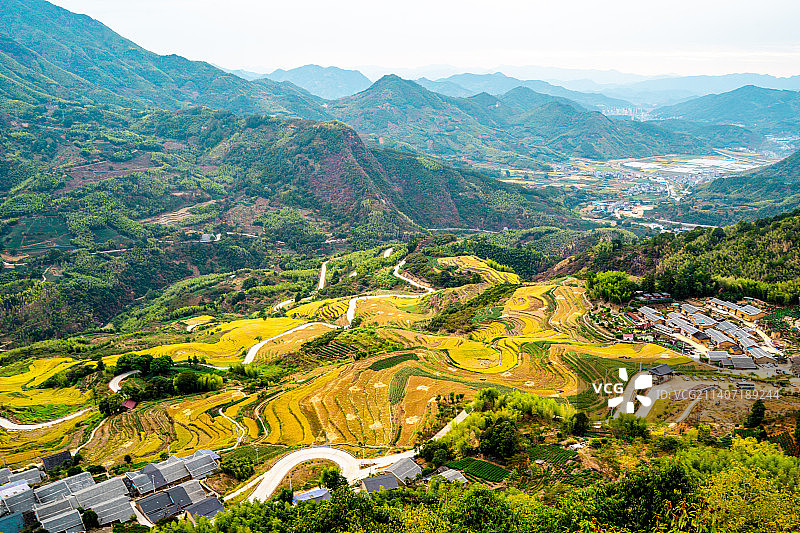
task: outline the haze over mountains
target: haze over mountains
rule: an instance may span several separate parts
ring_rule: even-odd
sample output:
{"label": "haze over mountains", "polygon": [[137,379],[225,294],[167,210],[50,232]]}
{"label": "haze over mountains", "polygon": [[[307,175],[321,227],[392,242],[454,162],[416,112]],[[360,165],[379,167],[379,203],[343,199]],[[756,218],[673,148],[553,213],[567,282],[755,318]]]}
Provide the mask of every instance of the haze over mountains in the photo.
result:
{"label": "haze over mountains", "polygon": [[[421,153],[450,163],[541,170],[549,164],[575,157],[600,160],[680,153],[709,154],[720,148],[764,148],[767,134],[797,135],[800,92],[745,86],[723,94],[709,95],[652,111],[659,120],[643,122],[603,115],[632,103],[597,92],[576,91],[540,80],[523,80],[502,74],[456,74],[440,80],[407,80],[391,74],[373,82],[357,71],[311,65],[287,71],[277,70],[264,79],[253,72],[227,72],[208,63],[155,54],[126,39],[92,18],[75,14],[40,0],[0,0],[0,95],[3,109],[22,113],[36,106],[60,104],[99,105],[149,111],[157,109],[174,110],[202,106],[243,116],[258,114],[323,121],[341,120],[355,129],[369,146]],[[632,86],[647,83],[656,90],[696,90],[700,87],[722,87],[747,78],[732,76],[633,81]],[[766,78],[762,80],[791,85],[796,78]],[[372,180],[377,179],[371,170],[363,170]],[[452,192],[460,195],[466,191],[456,187]]]}

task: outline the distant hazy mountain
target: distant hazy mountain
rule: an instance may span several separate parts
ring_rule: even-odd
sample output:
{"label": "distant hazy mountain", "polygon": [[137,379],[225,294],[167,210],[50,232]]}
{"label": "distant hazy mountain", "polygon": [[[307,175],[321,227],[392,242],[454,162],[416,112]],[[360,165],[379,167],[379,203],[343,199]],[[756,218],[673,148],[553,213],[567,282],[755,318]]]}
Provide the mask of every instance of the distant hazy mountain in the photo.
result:
{"label": "distant hazy mountain", "polygon": [[461,86],[453,82],[447,81],[434,81],[424,77],[416,80],[416,83],[429,90],[443,95],[464,98],[472,96],[476,93]]}
{"label": "distant hazy mountain", "polygon": [[683,103],[657,109],[653,115],[663,118],[678,118],[692,121],[716,124],[736,124],[765,133],[783,133],[796,134],[800,133],[800,92],[784,90],[767,89],[753,86],[746,86],[726,93],[703,96]]}
{"label": "distant hazy mountain", "polygon": [[364,90],[371,85],[371,81],[358,70],[346,70],[336,67],[323,67],[316,65],[306,65],[289,70],[278,69],[267,75],[268,78],[279,82],[288,81],[320,97],[331,100],[351,95]]}
{"label": "distant hazy mountain", "polygon": [[628,107],[632,105],[628,102],[623,100],[611,98],[599,93],[585,93],[574,91],[539,80],[520,80],[501,73],[487,74],[476,74],[464,73],[435,81],[453,83],[475,93],[484,92],[497,95],[505,93],[516,87],[524,86],[540,93],[568,98],[586,107],[596,109],[603,107]]}
{"label": "distant hazy mountain", "polygon": [[[173,109],[202,105],[243,114],[256,113],[323,119],[329,118],[315,97],[288,83],[279,83],[269,80],[250,82],[204,62],[191,61],[176,55],[161,56],[141,48],[90,17],[73,13],[42,0],[0,0],[0,35],[3,39],[0,51],[0,74],[10,81],[2,84],[6,92],[29,103],[43,103],[54,98],[79,99],[89,97],[96,101],[136,107],[158,107]],[[26,84],[36,87],[36,94],[20,88]]]}
{"label": "distant hazy mountain", "polygon": [[769,166],[735,175],[719,178],[709,183],[696,187],[693,192],[680,203],[674,206],[668,215],[679,219],[697,223],[725,224],[743,220],[753,220],[765,217],[773,216],[800,208],[800,151],[785,159]]}
{"label": "distant hazy mountain", "polygon": [[226,72],[230,73],[247,80],[252,81],[266,77],[266,74],[257,72],[240,69],[227,69],[222,67],[218,67]]}
{"label": "distant hazy mountain", "polygon": [[484,92],[468,98],[451,97],[428,90],[416,83],[390,75],[382,78],[364,92],[329,103],[328,112],[352,126],[369,142],[391,147],[412,149],[447,159],[535,168],[541,166],[541,157],[560,159],[567,155],[599,159],[646,156],[658,154],[710,150],[709,144],[686,134],[673,132],[651,124],[611,119],[597,112],[587,111],[579,104],[568,99],[540,93],[526,87],[517,87],[497,97]]}
{"label": "distant hazy mountain", "polygon": [[665,77],[632,83],[600,85],[590,82],[568,82],[564,85],[578,91],[592,90],[614,97],[622,98],[638,104],[660,106],[671,105],[700,96],[731,91],[749,85],[765,88],[791,90],[800,90],[800,76],[782,78],[769,75],[750,73],[710,76],[693,76]]}

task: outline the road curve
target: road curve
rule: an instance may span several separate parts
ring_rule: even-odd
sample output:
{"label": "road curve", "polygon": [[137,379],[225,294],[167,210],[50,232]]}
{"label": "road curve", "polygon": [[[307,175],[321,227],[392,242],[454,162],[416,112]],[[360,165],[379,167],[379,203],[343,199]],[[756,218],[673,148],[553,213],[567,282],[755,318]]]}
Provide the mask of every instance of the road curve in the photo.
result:
{"label": "road curve", "polygon": [[89,407],[84,409],[63,417],[51,421],[35,424],[16,424],[5,418],[0,417],[0,428],[10,431],[27,431],[41,429],[55,425],[78,417],[94,409],[94,407]]}
{"label": "road curve", "polygon": [[295,302],[294,298],[290,299],[288,299],[281,302],[280,302],[274,306],[273,311],[277,311]]}
{"label": "road curve", "polygon": [[[295,467],[304,462],[322,459],[332,461],[340,467],[342,475],[351,483],[374,474],[378,470],[389,466],[404,458],[412,458],[416,455],[413,450],[376,458],[359,459],[346,451],[331,447],[312,447],[297,450],[287,454],[277,461],[269,470],[236,491],[224,497],[224,500],[232,499],[258,485],[249,497],[250,501],[258,500],[265,501],[273,494],[282,481]],[[448,433],[452,428],[464,420],[467,416],[466,411],[461,411],[455,419],[434,436],[432,440],[438,440]]]}
{"label": "road curve", "polygon": [[232,423],[236,429],[237,435],[237,439],[236,443],[232,446],[221,450],[219,450],[223,452],[230,451],[238,447],[246,434],[246,430],[237,422],[233,419],[228,416],[223,412],[223,407],[218,410],[219,415]]}
{"label": "road curve", "polygon": [[109,382],[109,389],[114,393],[118,393],[121,389],[121,382],[130,376],[135,374],[139,372],[139,370],[132,370],[116,376]]}
{"label": "road curve", "polygon": [[309,322],[295,327],[279,334],[259,342],[250,347],[246,356],[242,363],[247,364],[252,364],[257,354],[262,347],[268,343],[279,338],[297,331],[302,330],[314,325],[320,325],[328,327],[332,329],[336,329],[340,326],[337,326],[323,322]]}

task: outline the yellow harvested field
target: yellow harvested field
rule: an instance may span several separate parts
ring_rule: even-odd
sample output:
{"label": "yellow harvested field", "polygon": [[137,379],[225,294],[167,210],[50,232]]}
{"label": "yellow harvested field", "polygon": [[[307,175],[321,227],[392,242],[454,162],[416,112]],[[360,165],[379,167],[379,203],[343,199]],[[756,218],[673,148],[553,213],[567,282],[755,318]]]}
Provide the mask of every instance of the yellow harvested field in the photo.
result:
{"label": "yellow harvested field", "polygon": [[542,309],[547,305],[544,299],[545,294],[554,288],[554,285],[536,285],[521,287],[515,291],[513,295],[506,301],[506,308],[511,311],[532,311]]}
{"label": "yellow harvested field", "polygon": [[188,326],[198,325],[205,324],[215,319],[213,316],[207,315],[200,315],[202,316],[193,317],[182,321]]}
{"label": "yellow harvested field", "polygon": [[87,404],[90,400],[90,393],[81,391],[74,387],[58,389],[39,389],[35,388],[52,376],[77,364],[74,360],[66,358],[54,358],[50,359],[38,359],[33,361],[25,372],[10,376],[0,377],[0,405],[11,408],[39,406],[53,406],[62,405],[79,406]]}
{"label": "yellow harvested field", "polygon": [[168,355],[177,361],[184,360],[191,356],[204,357],[210,364],[219,365],[225,365],[242,360],[241,353],[257,342],[277,335],[304,323],[303,321],[290,318],[268,318],[266,319],[242,319],[220,325],[203,333],[207,335],[223,333],[218,342],[214,343],[193,342],[159,346],[138,352],[156,356]]}
{"label": "yellow harvested field", "polygon": [[254,363],[267,362],[277,357],[299,350],[303,343],[308,341],[323,334],[331,331],[331,328],[320,324],[316,324],[295,332],[285,335],[266,344],[259,350]]}
{"label": "yellow harvested field", "polygon": [[0,454],[4,459],[6,465],[12,468],[20,467],[40,463],[42,456],[49,455],[65,449],[73,449],[79,445],[84,437],[88,437],[89,430],[85,426],[87,421],[96,419],[99,415],[93,411],[59,424],[38,430],[30,431],[16,432],[0,430]]}
{"label": "yellow harvested field", "polygon": [[415,305],[419,300],[411,298],[404,298],[388,297],[378,299],[362,300],[357,303],[356,312],[356,317],[361,317],[364,325],[376,325],[380,326],[389,325],[393,325],[403,327],[409,327],[420,320],[433,317],[433,313],[418,314],[410,311],[415,310]]}
{"label": "yellow harvested field", "polygon": [[639,344],[619,343],[609,346],[603,346],[584,343],[577,344],[565,345],[564,350],[573,353],[584,353],[606,358],[620,358],[627,357],[634,361],[641,360],[646,363],[651,363],[656,362],[663,363],[669,360],[669,364],[684,364],[691,363],[692,359],[658,345],[649,343],[645,344]]}
{"label": "yellow harvested field", "polygon": [[507,327],[505,323],[497,321],[494,321],[479,328],[471,332],[472,339],[481,342],[491,342],[496,339],[507,335],[508,333]]}
{"label": "yellow harvested field", "polygon": [[299,317],[314,318],[318,318],[332,322],[347,311],[349,297],[344,298],[330,299],[304,303],[287,311],[287,315],[295,318]]}
{"label": "yellow harvested field", "polygon": [[450,257],[438,259],[440,262],[447,265],[455,265],[461,270],[478,273],[485,281],[495,284],[504,283],[520,284],[520,279],[517,274],[499,271],[489,266],[483,261],[474,256],[461,256],[457,257]]}

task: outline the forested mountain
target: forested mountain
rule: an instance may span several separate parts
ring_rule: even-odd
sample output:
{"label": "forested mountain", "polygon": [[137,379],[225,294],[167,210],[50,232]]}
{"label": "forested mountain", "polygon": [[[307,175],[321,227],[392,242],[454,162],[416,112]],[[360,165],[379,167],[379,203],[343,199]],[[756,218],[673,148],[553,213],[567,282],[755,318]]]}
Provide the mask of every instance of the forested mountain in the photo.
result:
{"label": "forested mountain", "polygon": [[603,107],[630,107],[630,103],[621,99],[611,98],[599,93],[587,93],[571,90],[539,80],[522,80],[508,76],[500,72],[492,74],[473,74],[469,73],[459,74],[437,80],[438,83],[449,82],[471,91],[475,94],[485,92],[496,95],[505,93],[517,87],[526,87],[540,93],[567,98],[576,102],[585,107],[597,110]]}
{"label": "forested mountain", "polygon": [[242,114],[265,113],[282,116],[298,116],[321,120],[329,118],[314,96],[289,83],[280,83],[269,80],[248,81],[203,62],[191,61],[177,55],[161,56],[146,50],[117,34],[101,23],[89,17],[75,14],[42,0],[0,0],[0,73],[4,96],[28,104],[47,103],[59,98],[79,100],[85,97],[95,102],[142,108],[155,107],[174,109],[201,105]]}
{"label": "forested mountain", "polygon": [[336,67],[323,67],[316,65],[306,65],[301,67],[288,70],[278,69],[267,75],[269,79],[279,82],[288,81],[300,87],[317,96],[331,100],[351,95],[366,89],[371,85],[371,81],[358,70],[347,70]]}
{"label": "forested mountain", "polygon": [[703,140],[716,147],[730,147],[735,148],[740,147],[757,151],[763,149],[768,146],[769,142],[765,136],[743,127],[729,124],[709,124],[677,119],[668,119],[650,122],[659,127],[673,132],[686,134]]}
{"label": "forested mountain", "polygon": [[748,85],[726,93],[709,95],[670,106],[657,109],[653,114],[663,118],[676,118],[699,122],[717,124],[735,124],[750,128],[762,133],[785,133],[797,135],[800,130],[800,92],[785,90],[769,89]]}
{"label": "forested mountain", "polygon": [[369,142],[388,146],[407,147],[444,158],[491,162],[536,168],[543,157],[557,159],[566,155],[602,159],[709,150],[709,145],[686,134],[672,132],[654,125],[608,118],[597,112],[585,111],[580,105],[565,98],[542,94],[525,87],[517,87],[500,96],[481,93],[469,98],[448,97],[428,90],[411,81],[388,74],[365,91],[333,102],[328,107],[329,112],[356,128]]}
{"label": "forested mountain", "polygon": [[748,295],[786,305],[797,304],[800,298],[800,210],[770,218],[763,218],[753,222],[743,222],[722,228],[700,228],[676,235],[665,233],[639,243],[625,244],[615,241],[601,242],[588,251],[563,261],[541,276],[544,278],[557,275],[619,270],[645,278],[647,292],[659,289],[673,294],[679,298],[727,292],[737,296]]}
{"label": "forested mountain", "polygon": [[689,196],[685,197],[681,202],[663,212],[680,220],[698,223],[717,224],[731,223],[740,220],[754,220],[760,218],[773,216],[800,208],[800,151],[785,159],[769,166],[738,174],[720,178],[708,183],[698,185]]}

